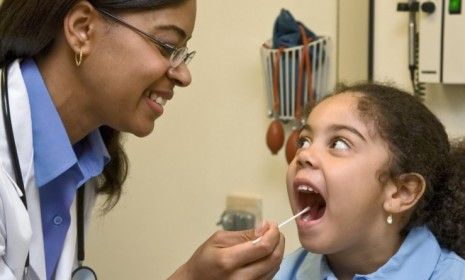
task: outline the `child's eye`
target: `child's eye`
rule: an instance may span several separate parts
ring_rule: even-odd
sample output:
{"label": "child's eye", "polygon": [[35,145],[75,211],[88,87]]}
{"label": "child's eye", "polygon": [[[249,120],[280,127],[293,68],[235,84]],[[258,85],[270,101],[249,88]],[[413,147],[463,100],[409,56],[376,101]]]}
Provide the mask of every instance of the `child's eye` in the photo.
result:
{"label": "child's eye", "polygon": [[301,149],[305,149],[309,147],[311,143],[311,140],[309,138],[303,137],[299,137],[297,141],[297,148]]}
{"label": "child's eye", "polygon": [[350,148],[350,146],[347,142],[347,141],[341,138],[336,138],[332,141],[331,145],[331,148],[338,150],[349,150]]}

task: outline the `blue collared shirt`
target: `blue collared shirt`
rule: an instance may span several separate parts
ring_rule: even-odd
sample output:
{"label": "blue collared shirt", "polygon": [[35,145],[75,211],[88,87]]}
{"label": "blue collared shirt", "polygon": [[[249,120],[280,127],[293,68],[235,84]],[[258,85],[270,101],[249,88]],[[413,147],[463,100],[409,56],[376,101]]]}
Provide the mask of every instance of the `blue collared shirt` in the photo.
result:
{"label": "blue collared shirt", "polygon": [[[390,260],[376,271],[370,274],[364,275],[355,275],[353,279],[362,280],[386,279],[405,280],[437,280],[435,279],[461,280],[465,279],[465,260],[461,258],[453,252],[443,248],[441,248],[433,234],[425,227],[419,227],[411,230],[398,251]],[[298,280],[302,279],[311,280],[337,280],[322,255],[313,254],[301,248],[285,258],[278,273],[274,279],[277,280]]]}
{"label": "blue collared shirt", "polygon": [[102,138],[98,130],[91,133],[73,146],[70,141],[61,119],[54,105],[36,64],[31,58],[21,63],[21,69],[27,90],[31,109],[31,116],[32,120],[35,180],[39,190],[46,265],[47,279],[52,279],[59,259],[70,224],[70,208],[75,196],[78,187],[94,177],[98,176],[103,170],[105,163],[109,161],[109,155]]}

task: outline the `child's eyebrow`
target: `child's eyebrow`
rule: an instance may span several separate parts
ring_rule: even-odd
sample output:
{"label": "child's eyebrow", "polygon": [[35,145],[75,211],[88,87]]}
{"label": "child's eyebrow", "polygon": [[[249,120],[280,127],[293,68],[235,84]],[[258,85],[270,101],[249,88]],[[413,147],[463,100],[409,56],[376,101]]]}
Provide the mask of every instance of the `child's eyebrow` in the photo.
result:
{"label": "child's eyebrow", "polygon": [[[338,124],[334,124],[330,126],[328,130],[331,132],[334,132],[342,130],[346,130],[356,135],[360,138],[365,142],[367,142],[367,140],[365,138],[358,130],[353,127],[346,125]],[[301,131],[313,132],[311,125],[307,124],[305,124],[301,129]]]}
{"label": "child's eyebrow", "polygon": [[311,132],[313,131],[310,125],[309,124],[305,124],[300,128],[300,132],[307,131],[307,132]]}
{"label": "child's eyebrow", "polygon": [[355,128],[347,125],[335,124],[334,124],[330,126],[329,130],[334,132],[337,131],[343,130],[347,130],[358,136],[360,138],[365,142],[367,142],[367,141],[363,135]]}

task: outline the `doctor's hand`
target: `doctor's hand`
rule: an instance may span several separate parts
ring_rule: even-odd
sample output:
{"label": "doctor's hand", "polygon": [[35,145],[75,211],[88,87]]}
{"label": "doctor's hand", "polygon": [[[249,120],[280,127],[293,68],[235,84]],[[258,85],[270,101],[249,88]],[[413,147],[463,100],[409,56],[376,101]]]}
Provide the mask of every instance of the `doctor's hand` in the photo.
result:
{"label": "doctor's hand", "polygon": [[[235,280],[270,279],[276,274],[283,257],[284,249],[284,237],[279,231],[276,224],[265,223],[256,230],[236,231],[218,231],[214,234],[203,244],[198,248],[191,258],[172,275],[168,280],[187,279],[200,279],[204,280],[223,279]],[[260,236],[262,236],[261,240],[255,244],[251,242]]]}

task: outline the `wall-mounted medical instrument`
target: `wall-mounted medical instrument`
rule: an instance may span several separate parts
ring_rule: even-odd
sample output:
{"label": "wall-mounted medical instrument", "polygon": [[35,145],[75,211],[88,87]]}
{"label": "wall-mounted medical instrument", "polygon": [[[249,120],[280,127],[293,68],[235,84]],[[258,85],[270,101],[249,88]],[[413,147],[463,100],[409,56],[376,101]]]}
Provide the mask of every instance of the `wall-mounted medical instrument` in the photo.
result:
{"label": "wall-mounted medical instrument", "polygon": [[415,96],[422,99],[425,93],[425,88],[424,84],[419,81],[418,55],[419,47],[419,39],[417,17],[417,13],[419,10],[419,1],[409,0],[408,2],[402,3],[398,3],[397,10],[404,12],[408,12],[409,16],[408,23],[408,67],[412,84],[413,91]]}
{"label": "wall-mounted medical instrument", "polygon": [[438,0],[416,1],[411,0],[406,3],[398,3],[398,11],[409,11],[409,68],[416,68],[416,82],[422,83],[465,84],[465,11],[462,5],[462,0]]}

